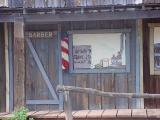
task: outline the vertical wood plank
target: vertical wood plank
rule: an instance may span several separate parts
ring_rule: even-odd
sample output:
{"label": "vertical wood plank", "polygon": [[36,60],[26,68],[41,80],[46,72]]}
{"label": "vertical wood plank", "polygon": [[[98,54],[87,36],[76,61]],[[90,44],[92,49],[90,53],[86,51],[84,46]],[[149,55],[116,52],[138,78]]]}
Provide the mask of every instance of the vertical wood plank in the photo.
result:
{"label": "vertical wood plank", "polygon": [[[57,56],[56,48],[57,50],[57,45],[56,43],[57,39],[56,39],[57,37],[54,38],[49,40],[48,41],[48,73],[50,80],[51,83],[54,88],[56,88],[56,87],[59,83],[58,78],[59,80],[58,75],[58,70],[56,69],[58,65],[57,63],[58,61],[56,60],[58,59]],[[51,110],[55,110],[58,109],[58,105],[49,105],[49,109]],[[53,99],[53,97],[51,95],[50,91],[48,91],[48,95],[49,99]]]}
{"label": "vertical wood plank", "polygon": [[[139,46],[140,45],[136,45],[136,43],[138,44],[136,40],[135,42],[136,36],[136,23],[134,22],[131,23],[132,29],[130,36],[130,61],[131,65],[130,63],[130,72],[128,74],[128,92],[132,93],[136,93],[136,88],[138,93],[138,91],[140,86],[139,85],[139,58],[138,54],[139,54],[138,48],[135,48]],[[135,108],[137,107],[136,103],[137,105],[137,99],[133,98],[134,99],[129,99],[129,108]],[[137,72],[138,74],[135,73]]]}
{"label": "vertical wood plank", "polygon": [[[76,95],[76,99],[75,99],[77,103],[77,107],[76,105],[77,109],[82,110],[87,110],[88,108],[88,95],[83,93],[77,93]],[[76,75],[76,86],[79,87],[86,88],[88,84],[87,85],[87,80],[88,78],[86,74],[78,74],[80,75]]]}
{"label": "vertical wood plank", "polygon": [[[89,88],[93,88],[99,90],[101,90],[101,85],[100,74],[96,75],[98,74],[89,74],[88,76],[89,84]],[[101,98],[103,97],[94,95],[89,95],[89,109],[101,109]]]}
{"label": "vertical wood plank", "polygon": [[[156,86],[156,94],[160,94],[160,88],[159,90],[160,83],[159,78],[160,80],[160,76],[157,77]],[[156,108],[159,109],[160,107],[160,99],[156,99],[156,106],[157,104]]]}
{"label": "vertical wood plank", "polygon": [[[46,71],[46,72],[48,76],[48,40],[46,39],[36,39],[35,42],[35,49],[43,66],[45,71]],[[37,70],[39,73],[37,77],[36,95],[36,98],[42,100],[48,100],[48,95],[49,91],[45,81],[44,80],[44,79],[37,65],[36,69],[37,67]],[[36,110],[45,110],[49,109],[49,106],[47,105],[37,105],[36,108]]]}
{"label": "vertical wood plank", "polygon": [[[76,84],[76,76],[71,74],[68,74],[68,71],[63,71],[63,77],[64,85],[68,85],[75,86]],[[75,99],[76,99],[76,93],[72,93],[71,91],[70,96],[71,100],[73,100],[72,103],[72,108],[73,110],[77,110],[77,103]]]}
{"label": "vertical wood plank", "polygon": [[14,75],[13,70],[13,65],[14,67],[13,62],[13,55],[14,57],[13,52],[13,34],[14,36],[13,29],[13,23],[8,23],[8,30],[9,40],[8,38],[9,44],[9,62],[10,66],[9,70],[10,82],[10,112],[13,111],[13,106],[14,102],[13,104],[14,100],[13,102],[14,94],[13,96],[14,90],[12,89],[14,89],[13,87],[14,79],[13,75],[14,77],[13,73]]}
{"label": "vertical wood plank", "polygon": [[64,94],[64,105],[65,119],[68,120],[73,120],[72,112],[71,99],[70,101],[69,91],[65,91]]}
{"label": "vertical wood plank", "polygon": [[[120,93],[122,92],[126,93],[124,92],[128,92],[128,85],[127,74],[125,73],[123,74],[116,74],[115,79],[115,91]],[[128,99],[126,98],[116,98],[116,107],[117,109],[128,108]]]}
{"label": "vertical wood plank", "polygon": [[[149,64],[150,66],[149,61],[149,54],[148,56],[149,52],[149,38],[148,40],[149,36],[149,31],[148,27],[147,22],[146,20],[143,20],[143,35],[144,33],[143,40],[144,45],[143,43],[143,49],[145,52],[144,51],[143,56],[144,60],[143,58],[144,68],[143,74],[144,80],[144,91],[145,93],[149,93],[150,87],[149,89],[150,74],[149,76],[150,71]],[[150,107],[149,106],[149,101],[151,100],[147,99],[144,99],[145,107],[146,108]]]}
{"label": "vertical wood plank", "polygon": [[[63,78],[63,70],[61,64],[62,66],[62,62],[61,59],[62,61],[61,50],[61,38],[62,40],[61,36],[62,38],[61,33],[62,29],[61,31],[62,27],[61,29],[61,24],[58,24],[57,27],[58,32],[57,35],[57,43],[56,41],[57,45],[56,43],[57,47],[56,52],[57,54],[56,55],[58,58],[56,63],[57,65],[56,69],[58,70],[58,83],[61,85],[63,85],[63,81],[64,83]],[[63,103],[64,99],[63,98],[63,94],[61,93],[59,93],[59,110],[63,110],[63,105],[64,107]]]}
{"label": "vertical wood plank", "polygon": [[[37,68],[36,64],[34,60],[33,56],[30,51],[28,46],[27,45],[25,46],[26,50],[25,52],[26,57],[25,55],[26,65],[25,69],[26,73],[25,80],[26,80],[25,84],[27,89],[26,90],[26,100],[36,99],[36,94],[35,96],[36,92],[35,94],[36,89],[35,84],[36,84],[36,80],[37,72],[35,68]],[[28,105],[28,107],[27,105],[28,109],[33,111],[36,110],[36,106],[34,105]],[[34,46],[34,42],[32,39],[32,43]]]}
{"label": "vertical wood plank", "polygon": [[5,48],[4,44],[5,46],[4,42],[5,44],[4,37],[4,24],[0,24],[0,40],[1,38],[0,43],[0,96],[4,96],[5,97],[0,97],[0,112],[5,112],[6,104],[6,89],[4,88],[6,88],[5,73],[5,56],[4,51],[5,53],[4,48]]}
{"label": "vertical wood plank", "polygon": [[[142,90],[144,89],[143,84],[143,23],[142,25],[143,21],[143,20],[140,19],[136,21],[136,29],[137,33],[136,33],[137,35],[137,37],[136,46],[137,47],[136,51],[137,49],[136,54],[137,54],[136,57],[136,61],[140,61],[137,63],[136,70],[136,84],[137,82],[136,86],[140,87],[135,89],[137,90],[136,91],[137,93],[141,93],[145,92]],[[143,108],[144,108],[144,99],[140,99],[136,102],[139,102],[139,106],[137,103],[138,106],[136,107]]]}
{"label": "vertical wood plank", "polygon": [[5,37],[5,67],[6,71],[5,69],[6,73],[6,112],[9,112],[10,104],[10,82],[9,79],[10,81],[9,70],[9,50],[8,52],[9,48],[9,44],[8,41],[9,43],[8,38],[8,27],[7,23],[4,23],[4,27]]}
{"label": "vertical wood plank", "polygon": [[[115,80],[114,79],[114,75],[110,74],[103,74],[101,75],[102,85],[102,91],[109,92],[114,92],[114,88],[115,90],[114,85]],[[105,109],[114,109],[115,107],[115,98],[112,98],[102,97],[102,108]]]}
{"label": "vertical wood plank", "polygon": [[24,23],[20,21],[18,21],[14,23],[14,109],[19,108],[25,105],[25,65],[24,48],[24,28],[23,30]]}

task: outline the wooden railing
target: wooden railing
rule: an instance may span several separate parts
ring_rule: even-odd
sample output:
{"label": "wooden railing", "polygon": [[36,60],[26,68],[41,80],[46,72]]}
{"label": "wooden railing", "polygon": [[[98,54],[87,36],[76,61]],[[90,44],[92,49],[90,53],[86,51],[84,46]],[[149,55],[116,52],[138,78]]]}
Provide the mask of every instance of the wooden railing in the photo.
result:
{"label": "wooden railing", "polygon": [[160,94],[151,94],[143,93],[145,94],[133,93],[124,93],[108,92],[100,91],[95,89],[89,88],[85,88],[70,86],[64,86],[58,85],[57,87],[57,91],[60,92],[64,92],[64,110],[66,114],[66,120],[73,120],[72,111],[70,96],[69,97],[70,92],[74,92],[83,93],[91,95],[94,95],[106,97],[111,97],[126,98],[131,98],[129,99],[134,98],[160,98]]}

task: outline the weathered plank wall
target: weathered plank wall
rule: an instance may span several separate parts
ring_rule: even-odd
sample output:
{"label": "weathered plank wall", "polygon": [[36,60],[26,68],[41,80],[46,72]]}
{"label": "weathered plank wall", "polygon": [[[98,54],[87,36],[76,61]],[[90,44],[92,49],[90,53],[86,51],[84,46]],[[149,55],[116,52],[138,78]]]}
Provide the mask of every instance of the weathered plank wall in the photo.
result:
{"label": "weathered plank wall", "polygon": [[144,3],[160,3],[160,1],[158,0],[143,0]]}
{"label": "weathered plank wall", "polygon": [[[82,87],[86,87],[95,88],[103,91],[126,92],[136,92],[136,56],[136,39],[136,34],[135,30],[136,25],[136,21],[132,20],[122,20],[120,21],[99,21],[77,22],[68,22],[62,23],[62,31],[79,30],[94,29],[92,30],[99,29],[124,29],[129,28],[131,29],[130,42],[131,69],[130,73],[114,74],[104,74],[106,73],[100,74],[72,74],[68,72],[63,72],[63,79],[64,85],[69,85]],[[108,109],[115,108],[136,108],[136,100],[134,99],[116,98],[118,99],[100,97],[91,95],[89,96],[85,94],[80,93],[76,94],[77,93],[72,93],[71,96],[72,102],[72,106],[74,110],[87,109],[103,109],[110,108]],[[32,98],[36,99],[38,95],[35,95],[35,93],[39,95],[39,98],[43,98],[46,99],[47,94],[42,81],[42,78],[39,72],[35,63],[32,57],[28,52],[29,52],[28,48],[26,48],[26,89],[26,97],[31,99]],[[42,62],[47,72],[48,70],[50,74],[54,76],[50,76],[53,80],[54,78],[55,72],[57,76],[57,71],[52,70],[54,67],[54,58],[50,59],[54,53],[54,42],[49,40],[43,41],[39,40],[35,41],[34,40],[32,41],[37,52],[38,52]],[[57,26],[52,24],[53,25],[46,24],[44,24],[39,25],[27,25],[26,27],[26,31],[29,30],[36,31],[43,30],[41,31],[50,30],[57,30]],[[50,108],[50,105],[30,105],[29,107],[33,110],[42,109],[40,110],[48,109],[48,106],[51,110],[57,108],[54,106]],[[47,68],[50,67],[50,69]],[[33,86],[36,85],[36,87]]]}
{"label": "weathered plank wall", "polygon": [[[70,85],[82,87],[87,87],[94,88],[99,90],[108,91],[113,92],[111,91],[120,92],[136,92],[135,88],[136,80],[135,82],[136,73],[135,75],[136,67],[135,69],[136,63],[135,40],[136,35],[135,30],[135,22],[134,20],[128,21],[130,20],[126,21],[120,20],[122,21],[100,21],[92,22],[94,21],[82,22],[76,22],[64,23],[62,26],[62,30],[66,31],[71,30],[83,30],[90,29],[88,30],[95,29],[120,29],[131,28],[131,29],[130,43],[131,69],[130,73],[114,74],[104,74],[106,73],[100,74],[71,74],[68,72],[63,72],[63,76],[64,84],[66,85]],[[72,105],[73,109],[91,109],[120,108],[134,108],[136,107],[135,102],[135,100],[131,100],[122,98],[115,99],[111,98],[107,98],[96,96],[90,95],[90,96],[83,94],[79,93],[79,94],[72,93],[71,97],[73,102],[72,101]]]}
{"label": "weathered plank wall", "polygon": [[[158,75],[150,75],[150,69],[149,65],[150,67],[149,56],[150,58],[149,54],[150,50],[149,52],[149,32],[148,23],[160,23],[160,19],[147,19],[149,20],[144,20],[143,25],[143,40],[144,46],[143,44],[144,50],[142,51],[144,51],[143,55],[144,61],[143,59],[144,65],[144,92],[147,93],[156,93],[160,94],[160,76]],[[160,108],[160,100],[158,99],[147,99],[149,100],[145,100],[145,107],[148,108]]]}
{"label": "weathered plank wall", "polygon": [[23,7],[23,4],[24,0],[9,0],[9,5],[12,7]]}
{"label": "weathered plank wall", "polygon": [[5,85],[6,87],[5,82],[5,56],[4,52],[5,48],[4,33],[4,25],[2,24],[0,24],[0,112],[5,111],[6,101],[5,103],[6,99],[5,96],[6,92]]}

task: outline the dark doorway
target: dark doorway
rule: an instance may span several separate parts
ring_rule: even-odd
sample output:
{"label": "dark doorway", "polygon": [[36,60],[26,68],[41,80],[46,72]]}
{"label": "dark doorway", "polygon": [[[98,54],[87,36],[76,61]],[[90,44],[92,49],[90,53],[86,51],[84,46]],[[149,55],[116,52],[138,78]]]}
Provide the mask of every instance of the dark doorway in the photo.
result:
{"label": "dark doorway", "polygon": [[6,91],[5,87],[6,89],[5,74],[5,47],[4,32],[4,24],[2,23],[0,23],[0,112],[4,112],[6,107],[5,108],[6,104],[6,99],[5,95]]}

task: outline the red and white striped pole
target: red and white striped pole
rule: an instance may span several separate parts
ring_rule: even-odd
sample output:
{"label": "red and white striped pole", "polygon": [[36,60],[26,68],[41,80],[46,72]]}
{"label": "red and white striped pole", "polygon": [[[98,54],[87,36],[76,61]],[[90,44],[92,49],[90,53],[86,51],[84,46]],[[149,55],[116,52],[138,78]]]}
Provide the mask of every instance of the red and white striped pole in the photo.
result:
{"label": "red and white striped pole", "polygon": [[61,47],[62,61],[62,68],[63,70],[67,70],[69,67],[69,39],[67,34],[66,36],[62,37],[61,43]]}

